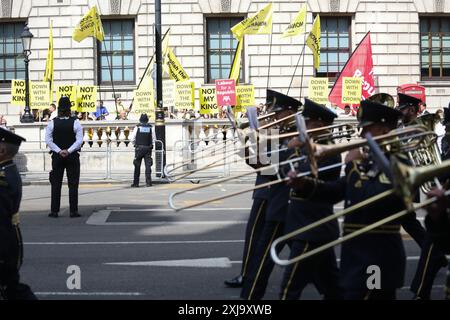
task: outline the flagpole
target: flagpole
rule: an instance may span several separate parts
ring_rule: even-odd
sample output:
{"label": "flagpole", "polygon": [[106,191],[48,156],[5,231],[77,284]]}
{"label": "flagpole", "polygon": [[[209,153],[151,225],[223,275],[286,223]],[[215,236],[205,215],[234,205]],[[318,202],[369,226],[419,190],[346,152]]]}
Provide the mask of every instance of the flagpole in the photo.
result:
{"label": "flagpole", "polygon": [[269,87],[270,82],[270,78],[271,60],[272,45],[273,35],[273,23],[271,26],[270,42],[269,51],[269,63],[268,67],[267,82],[266,89],[270,88]]}
{"label": "flagpole", "polygon": [[[300,97],[299,97],[301,100],[302,96],[303,83],[304,75],[304,70],[305,58],[305,54],[303,54],[302,65],[302,71],[300,87]],[[306,43],[306,39],[305,42],[304,48],[305,50]]]}
{"label": "flagpole", "polygon": [[107,61],[109,68],[110,75],[112,87],[114,99],[115,108],[116,112],[116,120],[119,116],[119,114],[117,106],[117,100],[114,83],[112,71],[112,66],[110,61],[109,56],[107,52],[107,48],[105,43],[106,42],[102,41],[105,50]]}
{"label": "flagpole", "polygon": [[[294,77],[295,79],[296,72],[298,68],[300,61],[301,58],[304,57],[304,54],[306,46],[306,41],[307,35],[305,32],[304,39],[304,44],[300,55],[299,56],[294,72],[291,78],[291,81],[288,90],[287,94],[288,96],[293,82]],[[303,60],[303,66],[304,64],[304,58]],[[303,76],[303,70],[302,72],[302,78]]]}

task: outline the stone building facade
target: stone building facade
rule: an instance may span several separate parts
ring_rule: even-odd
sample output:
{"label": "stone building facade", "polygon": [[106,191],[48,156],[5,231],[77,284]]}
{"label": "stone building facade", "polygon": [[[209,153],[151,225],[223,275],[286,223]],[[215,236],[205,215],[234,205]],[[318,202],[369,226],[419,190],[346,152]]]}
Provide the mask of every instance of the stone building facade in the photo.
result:
{"label": "stone building facade", "polygon": [[[108,82],[108,70],[105,66],[105,58],[97,58],[103,49],[91,37],[79,43],[72,40],[72,33],[75,26],[92,5],[97,5],[108,32],[116,36],[116,42],[108,45],[121,52],[111,56],[115,82],[114,88],[126,105],[131,101],[132,93],[143,73],[154,50],[153,26],[154,22],[154,0],[0,0],[0,24],[2,31],[3,50],[0,54],[0,102],[0,114],[6,114],[10,125],[18,122],[20,108],[10,105],[10,80],[24,73],[13,69],[18,66],[22,69],[18,47],[11,49],[11,29],[20,36],[20,25],[26,22],[34,35],[30,66],[30,80],[42,80],[46,61],[50,21],[53,21],[55,84],[99,84],[101,97],[111,106],[113,102],[112,86]],[[377,91],[395,95],[397,86],[408,83],[417,83],[427,88],[427,102],[430,109],[447,106],[450,100],[450,0],[307,0],[308,8],[307,31],[311,29],[314,14],[320,14],[324,22],[322,32],[328,32],[329,51],[323,43],[323,54],[328,51],[329,55],[321,59],[325,65],[321,72],[330,78],[330,84],[348,56],[368,31],[372,32],[372,39]],[[232,57],[232,42],[230,35],[226,35],[227,26],[263,8],[269,1],[263,0],[162,0],[163,33],[170,27],[170,45],[196,86],[213,81],[214,77],[225,74]],[[246,36],[244,51],[242,81],[255,85],[257,102],[264,101],[268,75],[269,53],[271,65],[269,87],[287,93],[304,41],[303,36],[281,39],[280,35],[306,1],[273,0],[273,36],[265,35]],[[300,94],[299,86],[303,83],[303,96],[307,95],[308,78],[315,75],[311,51],[307,48],[303,68],[299,68],[292,82],[290,93],[295,96]],[[121,35],[118,29],[126,31],[126,36]],[[302,69],[306,79],[301,82]],[[273,46],[269,46],[271,37]],[[336,39],[336,29],[339,35]]]}

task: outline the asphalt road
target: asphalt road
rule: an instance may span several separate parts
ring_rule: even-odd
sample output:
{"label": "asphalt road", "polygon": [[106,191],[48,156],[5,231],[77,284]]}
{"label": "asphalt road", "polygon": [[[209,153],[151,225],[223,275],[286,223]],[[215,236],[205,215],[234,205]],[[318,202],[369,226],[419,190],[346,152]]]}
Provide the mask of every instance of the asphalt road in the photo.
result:
{"label": "asphalt road", "polygon": [[[207,206],[175,213],[167,207],[168,193],[194,186],[190,184],[160,185],[150,188],[133,189],[123,185],[98,185],[82,185],[80,189],[80,212],[83,218],[73,219],[68,218],[68,205],[67,188],[63,188],[62,210],[60,219],[47,218],[50,202],[50,186],[25,186],[21,209],[21,219],[25,248],[24,264],[21,271],[22,281],[30,285],[40,299],[161,299],[190,300],[239,299],[239,289],[225,288],[223,281],[238,274],[241,266],[244,231],[251,202],[251,193],[246,193],[231,199],[215,202]],[[182,197],[178,203],[182,205],[251,186],[244,184],[226,184]],[[418,246],[410,239],[405,238],[408,259],[405,285],[409,286],[420,254]],[[277,266],[272,274],[265,299],[277,299],[283,269]],[[69,266],[79,266],[81,289],[68,290],[67,282],[71,275],[66,272]],[[436,280],[432,295],[434,299],[443,299],[446,270],[442,269]],[[313,286],[305,290],[303,299],[321,299]],[[406,286],[398,292],[399,299],[411,299],[412,295]]]}

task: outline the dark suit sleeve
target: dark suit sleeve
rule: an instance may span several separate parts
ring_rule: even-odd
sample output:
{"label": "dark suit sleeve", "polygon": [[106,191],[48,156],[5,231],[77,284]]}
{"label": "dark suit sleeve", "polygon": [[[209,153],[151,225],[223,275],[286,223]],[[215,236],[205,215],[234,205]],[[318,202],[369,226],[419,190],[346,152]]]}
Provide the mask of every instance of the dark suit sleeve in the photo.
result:
{"label": "dark suit sleeve", "polygon": [[443,218],[438,221],[433,221],[428,214],[425,219],[425,223],[427,231],[431,236],[434,243],[437,245],[448,254],[450,253],[450,223],[448,215],[444,215]]}
{"label": "dark suit sleeve", "polygon": [[334,181],[326,181],[310,178],[303,178],[304,182],[304,187],[301,189],[294,189],[297,195],[305,200],[309,200],[314,202],[330,204],[334,204],[338,203],[344,199],[345,195],[346,181],[345,176],[339,179]]}

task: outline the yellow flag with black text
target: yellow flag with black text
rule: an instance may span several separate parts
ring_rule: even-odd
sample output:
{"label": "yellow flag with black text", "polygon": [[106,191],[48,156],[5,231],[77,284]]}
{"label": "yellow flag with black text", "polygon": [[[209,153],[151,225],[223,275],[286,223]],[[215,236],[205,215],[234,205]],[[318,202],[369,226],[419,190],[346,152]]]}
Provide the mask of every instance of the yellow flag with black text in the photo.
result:
{"label": "yellow flag with black text", "polygon": [[314,21],[312,30],[311,31],[307,39],[306,43],[308,47],[312,50],[314,58],[314,67],[315,69],[319,69],[320,65],[320,58],[321,38],[321,34],[320,17],[318,14]]}
{"label": "yellow flag with black text", "polygon": [[229,79],[234,79],[238,84],[240,77],[240,73],[241,61],[243,45],[244,39],[241,39],[238,44],[233,61],[233,64],[230,73]]}
{"label": "yellow flag with black text", "polygon": [[181,65],[181,64],[175,55],[171,47],[170,49],[170,46],[167,50],[167,54],[164,58],[163,66],[165,70],[169,75],[169,77],[177,82],[181,81],[185,81],[190,79],[188,75],[185,71]]}
{"label": "yellow flag with black text", "polygon": [[89,11],[82,19],[76,27],[73,33],[73,39],[78,42],[80,42],[86,38],[90,36],[97,38],[97,40],[102,41],[104,40],[104,32],[102,24],[101,19],[96,6],[93,6]]}
{"label": "yellow flag with black text", "polygon": [[246,34],[272,34],[272,22],[273,10],[272,3],[270,3],[258,12],[253,16],[247,18],[237,24],[231,28],[231,30],[235,38],[239,40]]}
{"label": "yellow flag with black text", "polygon": [[286,29],[282,35],[281,38],[292,37],[306,32],[306,22],[307,8],[307,4],[304,4],[293,21],[291,23]]}
{"label": "yellow flag with black text", "polygon": [[54,60],[53,39],[53,24],[51,21],[50,26],[49,43],[46,63],[46,67],[43,80],[44,82],[48,82],[50,87],[49,89],[50,93],[50,102],[53,102],[53,91],[54,69]]}

